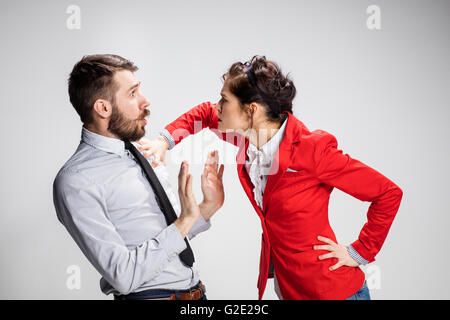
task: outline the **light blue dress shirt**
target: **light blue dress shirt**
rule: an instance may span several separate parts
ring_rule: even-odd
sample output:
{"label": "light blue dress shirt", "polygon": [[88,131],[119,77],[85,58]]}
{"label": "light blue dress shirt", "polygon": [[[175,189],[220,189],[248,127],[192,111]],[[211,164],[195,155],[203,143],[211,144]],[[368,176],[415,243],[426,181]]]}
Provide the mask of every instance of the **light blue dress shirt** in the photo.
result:
{"label": "light blue dress shirt", "polygon": [[[93,133],[83,127],[81,141],[76,151],[57,174],[53,186],[53,199],[58,219],[66,228],[86,257],[101,275],[100,284],[101,290],[106,294],[125,294],[151,289],[189,289],[200,281],[195,262],[192,269],[183,264],[178,256],[186,247],[185,241],[174,224],[167,226],[165,218],[156,201],[154,192],[139,165],[125,148],[123,141]],[[175,210],[176,214],[180,216],[181,208],[178,199],[168,182],[168,173],[164,165],[160,164],[154,170]],[[188,235],[189,240],[197,234],[210,228],[210,221],[206,222],[201,216]]]}

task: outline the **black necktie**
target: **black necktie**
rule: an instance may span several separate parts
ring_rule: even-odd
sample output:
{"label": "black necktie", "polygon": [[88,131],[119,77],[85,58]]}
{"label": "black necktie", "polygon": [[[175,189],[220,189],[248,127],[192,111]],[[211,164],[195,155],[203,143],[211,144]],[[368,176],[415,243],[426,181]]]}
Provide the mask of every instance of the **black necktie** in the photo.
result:
{"label": "black necktie", "polygon": [[[135,148],[133,144],[128,141],[124,141],[125,143],[125,148],[130,151],[144,172],[155,194],[157,202],[166,219],[167,225],[169,225],[174,222],[177,218],[176,214],[169,200],[165,191],[159,181],[153,169],[145,157]],[[187,266],[192,267],[194,261],[195,261],[194,257],[193,252],[186,238],[184,239],[188,247],[179,254],[180,258]]]}

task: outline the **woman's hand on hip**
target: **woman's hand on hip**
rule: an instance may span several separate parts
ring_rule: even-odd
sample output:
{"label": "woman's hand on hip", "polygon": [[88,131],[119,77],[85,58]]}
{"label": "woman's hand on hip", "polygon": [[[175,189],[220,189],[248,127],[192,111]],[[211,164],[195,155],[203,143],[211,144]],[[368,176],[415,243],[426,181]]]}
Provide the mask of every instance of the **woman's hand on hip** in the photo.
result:
{"label": "woman's hand on hip", "polygon": [[346,247],[340,244],[336,243],[330,239],[326,238],[327,237],[317,236],[318,240],[327,244],[325,245],[314,245],[314,250],[325,250],[330,251],[330,253],[324,254],[318,257],[320,261],[321,260],[332,258],[337,258],[339,262],[329,268],[330,271],[336,270],[342,266],[357,267],[359,266],[359,263],[352,258],[349,254]]}

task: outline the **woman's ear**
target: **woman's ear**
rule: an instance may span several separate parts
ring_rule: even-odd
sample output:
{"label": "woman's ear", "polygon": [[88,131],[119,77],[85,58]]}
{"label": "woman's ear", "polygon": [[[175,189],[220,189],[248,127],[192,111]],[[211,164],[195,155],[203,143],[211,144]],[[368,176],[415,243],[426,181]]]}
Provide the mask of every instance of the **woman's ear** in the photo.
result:
{"label": "woman's ear", "polygon": [[250,124],[249,128],[252,129],[253,127],[254,120],[254,116],[255,116],[259,108],[259,107],[256,103],[252,102],[247,106],[246,110],[248,114],[248,116],[250,120]]}
{"label": "woman's ear", "polygon": [[255,103],[253,102],[249,104],[247,109],[249,113],[249,115],[250,117],[255,115],[258,109],[258,105]]}

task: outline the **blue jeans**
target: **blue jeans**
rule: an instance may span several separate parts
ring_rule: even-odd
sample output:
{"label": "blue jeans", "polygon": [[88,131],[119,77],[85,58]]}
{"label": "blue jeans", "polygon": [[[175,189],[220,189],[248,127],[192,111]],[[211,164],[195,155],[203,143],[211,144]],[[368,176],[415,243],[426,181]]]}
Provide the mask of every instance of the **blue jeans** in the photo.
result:
{"label": "blue jeans", "polygon": [[355,294],[345,300],[371,300],[369,290],[367,286],[366,282],[365,280],[363,285]]}
{"label": "blue jeans", "polygon": [[[190,290],[182,290],[160,289],[150,289],[139,292],[131,293],[127,295],[114,295],[114,300],[131,300],[154,299],[161,299],[168,298],[175,293],[177,299],[179,299],[179,293],[188,293]],[[199,282],[196,286],[192,287],[191,290],[196,289],[201,289],[203,293],[201,300],[207,300],[205,292],[201,287]]]}

